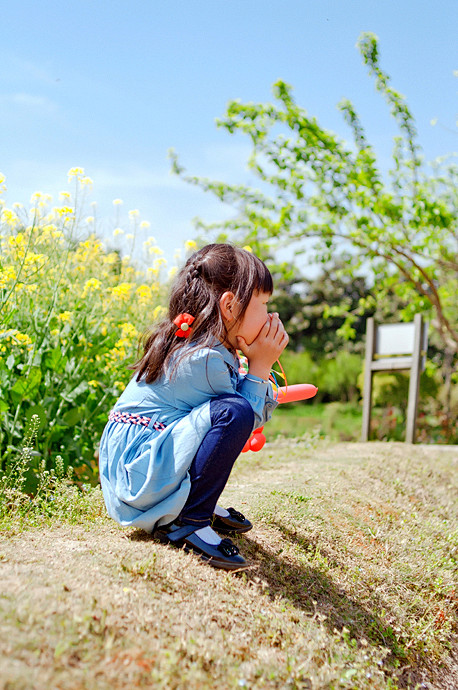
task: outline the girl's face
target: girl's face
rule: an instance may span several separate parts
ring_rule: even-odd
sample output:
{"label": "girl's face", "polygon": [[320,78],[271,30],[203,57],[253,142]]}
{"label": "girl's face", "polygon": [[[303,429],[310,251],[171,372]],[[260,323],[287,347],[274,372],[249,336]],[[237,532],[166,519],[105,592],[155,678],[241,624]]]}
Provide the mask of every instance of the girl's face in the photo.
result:
{"label": "girl's face", "polygon": [[[237,348],[237,342],[236,337],[239,336],[243,337],[249,346],[254,341],[262,328],[268,320],[268,309],[267,307],[271,294],[262,292],[254,292],[249,303],[244,315],[240,321],[235,321],[234,325],[229,325],[228,339],[233,347]],[[237,312],[233,315],[237,318]]]}

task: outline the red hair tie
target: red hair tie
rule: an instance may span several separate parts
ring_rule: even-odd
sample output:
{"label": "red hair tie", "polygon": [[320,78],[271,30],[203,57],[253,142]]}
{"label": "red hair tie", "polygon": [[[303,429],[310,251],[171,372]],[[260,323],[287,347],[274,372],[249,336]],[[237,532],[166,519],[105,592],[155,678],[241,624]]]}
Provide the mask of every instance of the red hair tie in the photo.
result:
{"label": "red hair tie", "polygon": [[191,335],[192,331],[191,325],[196,318],[187,313],[180,313],[173,321],[174,324],[180,328],[175,332],[176,336],[183,338],[187,338]]}

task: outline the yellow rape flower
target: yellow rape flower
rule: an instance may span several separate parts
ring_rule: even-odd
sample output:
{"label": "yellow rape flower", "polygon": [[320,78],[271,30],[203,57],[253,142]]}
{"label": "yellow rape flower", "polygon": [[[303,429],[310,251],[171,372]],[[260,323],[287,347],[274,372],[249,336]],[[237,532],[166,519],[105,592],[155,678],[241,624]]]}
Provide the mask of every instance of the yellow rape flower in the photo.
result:
{"label": "yellow rape flower", "polygon": [[148,285],[142,284],[136,290],[136,294],[138,298],[138,301],[141,306],[145,306],[150,303],[152,295],[151,289]]}
{"label": "yellow rape flower", "polygon": [[185,250],[190,252],[192,251],[196,251],[197,249],[197,243],[193,240],[187,240],[184,244]]}
{"label": "yellow rape flower", "polygon": [[131,283],[124,282],[112,288],[111,293],[116,297],[125,302],[130,296],[133,286]]}
{"label": "yellow rape flower", "polygon": [[42,199],[44,196],[42,192],[38,191],[33,193],[30,199],[30,203],[35,204],[42,200]]}
{"label": "yellow rape flower", "polygon": [[119,256],[116,252],[112,252],[109,254],[105,255],[103,259],[105,264],[109,265],[110,266],[117,263],[119,260]]}
{"label": "yellow rape flower", "polygon": [[19,220],[16,214],[12,211],[10,209],[4,208],[2,211],[1,220],[11,227],[13,228],[18,224]]}
{"label": "yellow rape flower", "polygon": [[139,210],[135,209],[129,211],[128,214],[131,219],[135,219],[136,218],[140,215]]}
{"label": "yellow rape flower", "polygon": [[11,266],[7,266],[1,270],[0,275],[0,289],[5,288],[8,284],[8,283],[12,282],[16,279],[17,275],[13,267]]}
{"label": "yellow rape flower", "polygon": [[122,234],[124,234],[124,230],[118,227],[113,230],[113,235],[114,237],[118,236]]}
{"label": "yellow rape flower", "polygon": [[80,179],[80,184],[83,186],[91,186],[92,188],[93,182],[93,181],[89,176],[85,176]]}
{"label": "yellow rape flower", "polygon": [[101,286],[101,281],[95,278],[91,278],[85,282],[82,293],[82,298],[85,298],[90,292],[94,292],[100,290]]}
{"label": "yellow rape flower", "polygon": [[95,380],[90,380],[89,382],[88,380],[88,385],[93,388],[96,388],[102,385],[101,384],[99,381]]}
{"label": "yellow rape flower", "polygon": [[120,199],[118,198],[112,201],[113,205],[118,206],[118,205],[122,205],[123,203],[124,202]]}
{"label": "yellow rape flower", "polygon": [[128,322],[121,324],[121,333],[122,339],[137,338],[138,336],[138,332],[134,325]]}
{"label": "yellow rape flower", "polygon": [[113,360],[124,360],[126,357],[127,353],[122,340],[116,343],[114,348],[111,350],[110,354],[110,358]]}
{"label": "yellow rape flower", "polygon": [[167,263],[166,259],[164,257],[160,257],[160,258],[155,259],[153,263],[153,268],[156,270],[160,270],[161,267],[166,265]]}
{"label": "yellow rape flower", "polygon": [[156,246],[150,246],[149,249],[149,254],[154,255],[159,255],[159,256],[163,254],[163,250]]}
{"label": "yellow rape flower", "polygon": [[15,236],[10,236],[8,239],[8,243],[10,247],[24,249],[26,245],[26,239],[24,233],[20,232]]}
{"label": "yellow rape flower", "polygon": [[74,209],[71,207],[67,206],[63,206],[61,207],[55,207],[54,206],[53,211],[57,216],[61,217],[65,215],[71,215],[74,213]]}
{"label": "yellow rape flower", "polygon": [[178,269],[177,266],[173,266],[168,272],[168,275],[169,279],[173,279],[177,273]]}
{"label": "yellow rape flower", "polygon": [[79,246],[83,248],[90,249],[98,251],[104,248],[101,241],[97,239],[95,235],[93,233],[88,239],[82,242],[81,241]]}
{"label": "yellow rape flower", "polygon": [[67,174],[68,176],[68,180],[69,184],[71,182],[73,178],[77,178],[83,175],[84,175],[84,169],[80,167],[74,167],[69,170]]}
{"label": "yellow rape flower", "polygon": [[57,229],[56,225],[52,224],[48,224],[43,226],[41,230],[41,234],[38,239],[39,242],[43,242],[49,239],[55,240],[58,239],[62,239],[64,236],[62,231]]}
{"label": "yellow rape flower", "polygon": [[91,235],[88,239],[80,243],[74,255],[74,260],[76,264],[77,270],[89,266],[91,261],[98,260],[101,255],[103,255],[103,245],[101,241],[97,239],[95,235]]}
{"label": "yellow rape flower", "polygon": [[34,266],[39,263],[41,263],[40,268],[46,264],[49,259],[45,254],[37,254],[33,252],[29,252],[26,257],[24,262],[26,267],[30,266]]}
{"label": "yellow rape flower", "polygon": [[30,348],[32,344],[32,339],[26,334],[22,333],[16,329],[6,330],[0,331],[1,340],[9,340],[9,341],[13,340],[16,344],[25,345]]}
{"label": "yellow rape flower", "polygon": [[72,317],[72,313],[69,311],[64,311],[57,316],[58,320],[64,323],[69,322],[71,321]]}
{"label": "yellow rape flower", "polygon": [[26,345],[32,345],[32,341],[30,337],[26,334],[21,333],[16,331],[15,336],[16,340],[21,344]]}
{"label": "yellow rape flower", "polygon": [[164,307],[160,305],[158,305],[153,311],[153,320],[165,318],[168,312],[167,308]]}
{"label": "yellow rape flower", "polygon": [[142,221],[140,224],[140,228],[143,229],[148,229],[150,227],[150,223],[147,221]]}
{"label": "yellow rape flower", "polygon": [[252,250],[251,246],[247,245],[246,245],[242,248],[245,250],[251,253],[252,253],[253,250]]}

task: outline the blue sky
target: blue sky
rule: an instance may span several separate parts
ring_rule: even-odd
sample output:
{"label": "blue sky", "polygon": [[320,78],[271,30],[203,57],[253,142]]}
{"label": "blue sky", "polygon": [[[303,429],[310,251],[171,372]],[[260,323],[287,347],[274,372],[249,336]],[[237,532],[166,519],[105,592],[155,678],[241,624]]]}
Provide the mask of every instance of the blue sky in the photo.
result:
{"label": "blue sky", "polygon": [[230,99],[272,101],[271,86],[280,77],[294,86],[296,100],[324,125],[344,138],[350,135],[335,105],[343,96],[352,99],[383,165],[387,165],[394,130],[385,104],[374,88],[355,45],[361,31],[372,31],[379,36],[383,68],[392,76],[392,84],[404,94],[417,120],[419,139],[428,160],[458,149],[457,107],[458,15],[456,0],[345,0],[129,0],[29,1],[17,0],[2,7],[0,98],[0,171],[7,176],[7,203],[26,202],[36,190],[57,195],[68,187],[66,172],[73,166],[82,166],[94,182],[91,200],[97,201],[101,233],[109,237],[114,226],[113,198],[124,199],[123,212],[137,208],[168,257],[193,233],[191,219],[197,215],[212,221],[226,213],[214,199],[172,177],[166,151],[172,146],[189,172],[236,182],[250,181],[245,166],[248,150],[246,140],[217,129],[215,123]]}

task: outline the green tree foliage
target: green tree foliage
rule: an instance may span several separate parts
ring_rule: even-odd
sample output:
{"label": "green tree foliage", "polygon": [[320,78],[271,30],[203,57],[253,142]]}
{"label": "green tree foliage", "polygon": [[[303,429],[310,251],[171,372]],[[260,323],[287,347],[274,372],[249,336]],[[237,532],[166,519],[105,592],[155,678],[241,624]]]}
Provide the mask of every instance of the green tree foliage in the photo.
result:
{"label": "green tree foliage", "polygon": [[[229,102],[226,114],[218,124],[232,134],[241,132],[250,139],[252,146],[249,167],[259,180],[259,189],[188,176],[172,153],[174,171],[183,178],[234,206],[237,212],[231,219],[206,229],[218,227],[225,237],[248,243],[262,255],[289,242],[313,255],[313,260],[326,264],[346,250],[351,257],[346,266],[347,276],[369,275],[372,283],[371,294],[359,300],[359,313],[371,311],[392,292],[405,304],[399,315],[403,320],[411,320],[414,313],[421,312],[432,321],[445,351],[453,357],[458,350],[457,307],[457,255],[458,167],[444,159],[429,168],[423,162],[418,145],[414,119],[403,96],[390,86],[390,77],[380,68],[377,37],[365,32],[358,41],[358,47],[378,90],[382,94],[399,129],[399,136],[395,137],[392,167],[387,175],[383,175],[353,104],[346,99],[338,105],[353,135],[353,145],[348,144],[324,128],[295,102],[291,87],[280,80],[273,86],[275,104]],[[350,337],[357,314],[343,299],[339,312],[346,315],[345,330]],[[337,305],[328,316],[338,316]]]}
{"label": "green tree foliage", "polygon": [[[346,349],[362,351],[361,338],[365,329],[365,321],[358,313],[360,301],[367,299],[370,293],[364,277],[347,276],[345,261],[339,260],[328,266],[324,266],[318,275],[312,279],[302,278],[298,276],[286,278],[280,274],[275,276],[275,292],[271,307],[280,313],[290,338],[290,348],[297,350],[306,349],[316,357],[333,354],[344,345]],[[357,337],[353,343],[345,342],[345,317],[343,311],[347,314],[356,314],[356,319],[352,327]]]}

